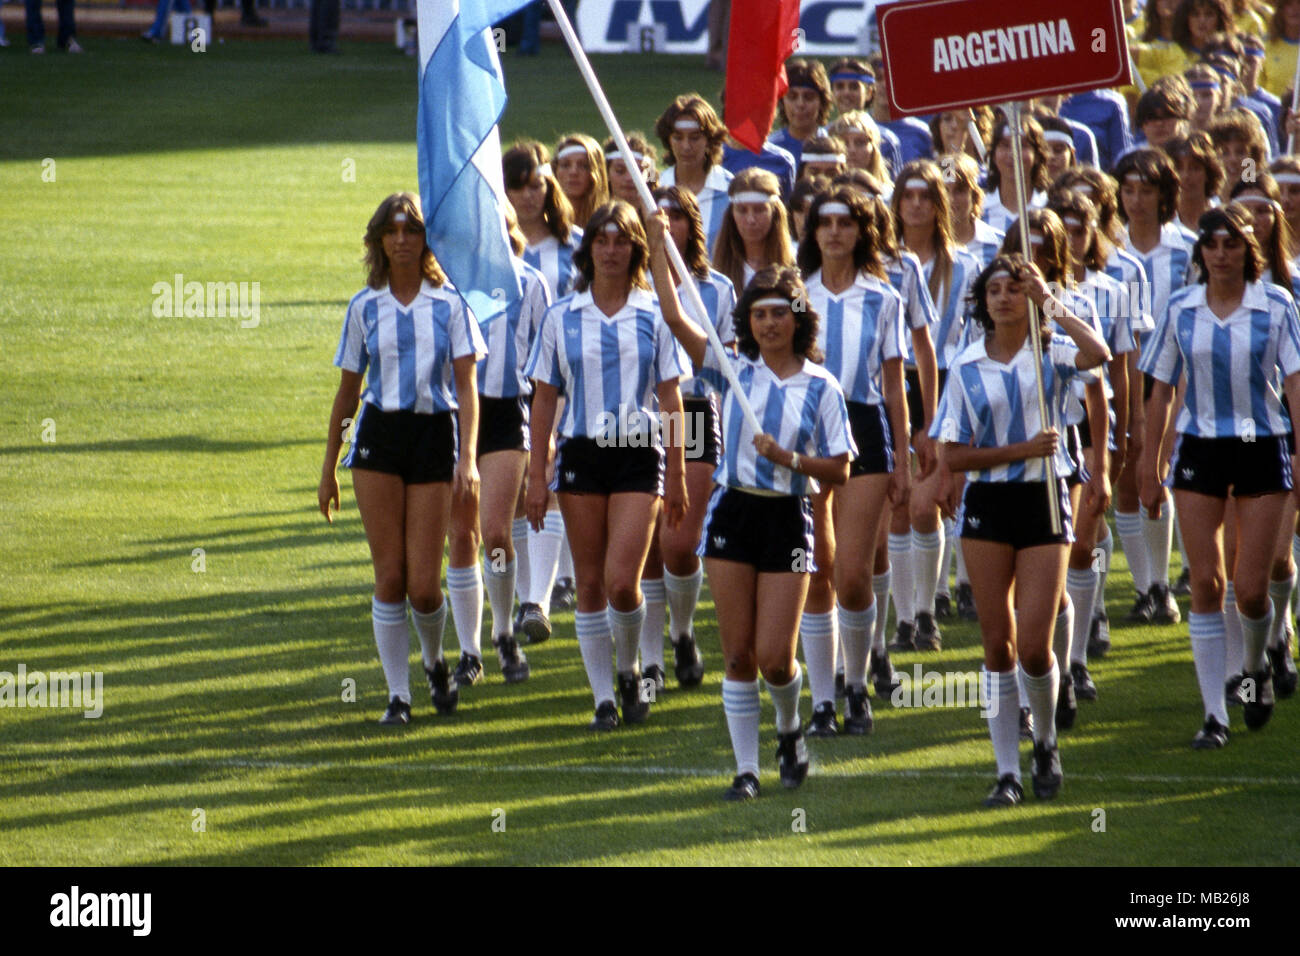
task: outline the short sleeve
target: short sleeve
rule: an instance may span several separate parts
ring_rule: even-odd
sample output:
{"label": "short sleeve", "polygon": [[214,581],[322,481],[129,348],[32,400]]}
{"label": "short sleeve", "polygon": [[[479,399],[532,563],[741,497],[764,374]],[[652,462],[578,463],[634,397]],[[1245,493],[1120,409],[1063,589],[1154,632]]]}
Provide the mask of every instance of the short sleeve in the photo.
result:
{"label": "short sleeve", "polygon": [[562,320],[562,310],[553,306],[544,315],[531,353],[525,369],[525,377],[547,384],[563,390],[565,382],[561,371],[558,352],[558,328]]}
{"label": "short sleeve", "polygon": [[524,292],[519,325],[525,335],[529,353],[536,340],[543,319],[552,302],[549,286],[542,275],[529,272],[524,276]]}
{"label": "short sleeve", "polygon": [[934,327],[938,320],[936,308],[923,272],[918,261],[912,256],[905,256],[903,261],[904,277],[903,287],[906,298],[907,326],[914,330]]}
{"label": "short sleeve", "polygon": [[974,433],[974,422],[966,398],[960,375],[960,368],[954,368],[950,372],[936,411],[929,434],[933,438],[944,443],[969,444]]}
{"label": "short sleeve", "polygon": [[487,355],[488,350],[476,316],[464,303],[459,296],[452,296],[450,300],[451,312],[448,325],[451,345],[451,359],[458,359],[472,355],[476,360]]}
{"label": "short sleeve", "polygon": [[1300,315],[1294,302],[1288,297],[1284,304],[1284,311],[1277,354],[1277,364],[1284,377],[1300,371]]}
{"label": "short sleeve", "polygon": [[735,289],[730,280],[724,277],[717,280],[718,290],[718,312],[716,325],[719,339],[724,345],[735,340],[736,336],[734,317],[734,311],[737,300]]}
{"label": "short sleeve", "polygon": [[363,374],[368,366],[369,358],[365,340],[365,334],[363,318],[362,296],[357,296],[350,305],[345,315],[339,344],[333,364],[341,369],[359,374]]}
{"label": "short sleeve", "polygon": [[1051,364],[1063,382],[1077,380],[1086,384],[1098,381],[1098,376],[1094,371],[1080,369],[1076,363],[1081,350],[1069,336],[1057,334],[1052,336],[1049,346]]}
{"label": "short sleeve", "polygon": [[691,366],[690,361],[683,348],[672,334],[666,323],[659,317],[655,324],[656,352],[655,368],[657,384],[686,376]]}
{"label": "short sleeve", "polygon": [[881,360],[906,358],[908,352],[905,326],[902,313],[902,298],[890,287],[889,294],[883,296],[879,322],[881,330]]}
{"label": "short sleeve", "polygon": [[1180,306],[1174,303],[1169,306],[1145,344],[1138,366],[1141,371],[1167,384],[1175,385],[1181,376],[1183,363],[1182,354],[1176,339],[1176,316]]}
{"label": "short sleeve", "polygon": [[818,412],[818,422],[815,440],[818,457],[834,458],[846,453],[855,458],[859,452],[852,438],[849,426],[847,407],[843,391],[838,384],[829,377],[822,380],[826,386],[822,391]]}

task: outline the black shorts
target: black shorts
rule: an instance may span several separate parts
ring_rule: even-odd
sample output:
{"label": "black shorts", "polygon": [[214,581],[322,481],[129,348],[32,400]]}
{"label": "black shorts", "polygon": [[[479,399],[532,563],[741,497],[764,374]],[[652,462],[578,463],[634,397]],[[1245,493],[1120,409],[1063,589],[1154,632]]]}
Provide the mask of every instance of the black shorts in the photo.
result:
{"label": "black shorts", "polygon": [[715,398],[684,398],[683,410],[687,420],[685,458],[686,463],[704,463],[716,468],[719,462],[721,445],[720,423]]}
{"label": "black shorts", "polygon": [[1293,455],[1295,454],[1294,418],[1292,417],[1289,402],[1287,397],[1284,393],[1280,401],[1287,416],[1287,420],[1292,423],[1292,431],[1287,432],[1285,437],[1287,444],[1288,454]]}
{"label": "black shorts", "polygon": [[662,495],[665,464],[665,454],[656,448],[602,447],[593,439],[585,437],[559,439],[556,456],[555,475],[550,490],[561,493],[609,495],[619,493],[637,492]]}
{"label": "black shorts", "polygon": [[905,393],[908,411],[909,426],[911,435],[917,434],[924,428],[924,410],[918,370],[914,367],[905,367]]}
{"label": "black shorts", "polygon": [[1149,373],[1142,372],[1143,386],[1143,400],[1144,404],[1149,400],[1154,387],[1155,380]]}
{"label": "black shorts", "polygon": [[455,416],[450,412],[428,414],[409,411],[385,412],[368,402],[360,415],[351,449],[344,463],[349,468],[375,471],[397,475],[407,484],[451,481],[456,464],[457,452]]}
{"label": "black shorts", "polygon": [[812,508],[807,498],[788,495],[774,496],[758,495],[735,488],[716,486],[711,497],[697,554],[752,565],[759,572],[811,572],[816,570],[813,560],[813,519]]}
{"label": "black shorts", "polygon": [[1085,483],[1090,480],[1091,476],[1086,466],[1083,454],[1084,448],[1081,435],[1082,425],[1078,426],[1065,426],[1064,438],[1065,446],[1070,457],[1075,463],[1075,468],[1065,480],[1068,488]]}
{"label": "black shorts", "polygon": [[479,420],[477,454],[481,456],[497,451],[527,451],[529,447],[529,432],[527,408],[522,397],[508,398],[486,397],[479,395]]}
{"label": "black shorts", "polygon": [[966,485],[955,520],[959,537],[1010,544],[1015,550],[1051,544],[1068,544],[1073,542],[1072,515],[1065,479],[1057,479],[1062,532],[1054,536],[1051,531],[1046,482],[970,482]]}
{"label": "black shorts", "polygon": [[895,465],[891,431],[884,404],[872,405],[848,401],[847,408],[851,433],[859,455],[850,464],[850,477],[869,474],[892,473]]}
{"label": "black shorts", "polygon": [[1290,491],[1294,485],[1285,436],[1258,436],[1254,442],[1232,437],[1209,439],[1179,434],[1171,459],[1170,484],[1174,489],[1196,492],[1218,498],[1226,498],[1230,488],[1234,497],[1252,496]]}

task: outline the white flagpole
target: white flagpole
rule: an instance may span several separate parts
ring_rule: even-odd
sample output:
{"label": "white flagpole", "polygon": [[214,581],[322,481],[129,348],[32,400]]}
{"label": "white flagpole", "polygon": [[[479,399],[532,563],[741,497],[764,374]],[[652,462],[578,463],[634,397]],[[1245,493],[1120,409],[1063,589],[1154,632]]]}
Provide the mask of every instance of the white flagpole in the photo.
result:
{"label": "white flagpole", "polygon": [[979,155],[979,158],[982,163],[987,161],[987,151],[975,118],[973,108],[968,108],[968,130],[974,145]]}
{"label": "white flagpole", "polygon": [[[720,358],[720,366],[749,425],[757,436],[763,430],[751,407],[722,345],[713,322],[707,318],[708,314],[692,276],[674,242],[665,242],[666,251],[687,295],[688,304],[697,318],[705,317],[700,323],[708,337],[709,345]],[[567,16],[560,0],[548,0],[549,6],[618,150],[626,157],[631,156],[632,151]],[[651,216],[658,208],[638,163],[630,162],[625,165],[634,179],[638,194]]]}
{"label": "white flagpole", "polygon": [[[1019,209],[1018,224],[1021,249],[1026,262],[1032,263],[1033,259],[1027,216],[1029,200],[1023,161],[1021,104],[1017,101],[1010,104],[1014,177]],[[1043,345],[1040,338],[1040,324],[1037,307],[1031,299],[1028,303],[1031,347],[1034,355],[1036,394],[1041,422],[1044,430],[1054,425],[1046,402],[1042,367]],[[1054,455],[1043,459],[1046,472],[1046,482],[1052,533],[1058,536],[1062,531],[1056,483]]]}

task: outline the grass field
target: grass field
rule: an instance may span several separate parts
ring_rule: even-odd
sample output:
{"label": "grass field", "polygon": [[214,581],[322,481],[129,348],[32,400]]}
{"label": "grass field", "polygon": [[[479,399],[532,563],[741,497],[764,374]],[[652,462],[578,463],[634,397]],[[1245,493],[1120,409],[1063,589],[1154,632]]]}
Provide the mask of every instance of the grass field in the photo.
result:
{"label": "grass field", "polygon": [[[201,55],[128,41],[94,40],[86,57],[29,57],[17,46],[0,54],[0,228],[7,248],[0,265],[0,669],[103,671],[105,710],[97,720],[72,710],[0,708],[0,864],[963,864],[1294,864],[1300,852],[1299,702],[1282,702],[1265,732],[1238,731],[1225,752],[1195,753],[1187,746],[1201,719],[1186,628],[1114,628],[1115,652],[1093,669],[1102,693],[1062,741],[1066,785],[1058,800],[993,814],[978,806],[994,774],[986,728],[973,709],[894,710],[878,703],[874,736],[813,743],[814,774],[800,791],[782,792],[775,778],[770,702],[764,702],[764,798],[746,807],[718,800],[733,771],[721,704],[718,640],[707,592],[697,622],[710,673],[700,691],[667,693],[644,728],[595,737],[585,730],[591,706],[569,615],[557,615],[555,640],[530,652],[534,678],[507,690],[493,662],[453,719],[435,719],[425,694],[416,694],[414,724],[398,732],[376,726],[385,692],[369,626],[369,556],[347,479],[341,521],[328,527],[316,511],[315,490],[336,374],[330,364],[347,298],[361,286],[361,237],[368,215],[389,191],[415,188],[415,63],[383,46],[347,46],[341,58],[310,58],[303,43],[222,44]],[[502,133],[553,139],[569,128],[604,134],[567,56],[551,46],[537,59],[504,58],[512,101]],[[718,77],[669,58],[596,58],[596,65],[626,126],[647,129],[672,95],[695,87],[714,95]],[[239,318],[155,318],[152,285],[180,274],[187,280],[261,283],[260,323],[243,329]],[[941,656],[899,656],[897,666],[970,672],[980,665],[976,627],[952,623]],[[1119,552],[1108,595],[1114,620],[1126,610],[1128,581]],[[357,701],[342,700],[350,677]]]}

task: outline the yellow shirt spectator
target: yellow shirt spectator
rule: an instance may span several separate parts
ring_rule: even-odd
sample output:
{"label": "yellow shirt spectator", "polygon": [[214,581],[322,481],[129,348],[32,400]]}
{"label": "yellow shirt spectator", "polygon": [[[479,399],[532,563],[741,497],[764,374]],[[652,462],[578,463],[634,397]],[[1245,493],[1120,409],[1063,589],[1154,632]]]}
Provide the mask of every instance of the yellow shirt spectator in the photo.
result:
{"label": "yellow shirt spectator", "polygon": [[1274,95],[1281,97],[1293,82],[1297,59],[1297,55],[1300,51],[1300,42],[1290,41],[1279,37],[1267,41],[1265,48],[1265,60],[1259,80],[1259,85]]}
{"label": "yellow shirt spectator", "polygon": [[[1183,48],[1173,41],[1155,40],[1134,51],[1138,69],[1148,86],[1164,75],[1181,73],[1193,62]],[[1294,52],[1291,61],[1294,66]]]}

